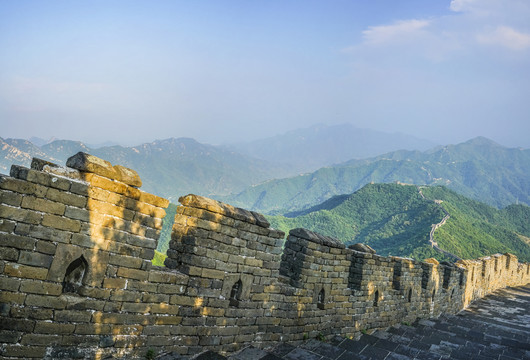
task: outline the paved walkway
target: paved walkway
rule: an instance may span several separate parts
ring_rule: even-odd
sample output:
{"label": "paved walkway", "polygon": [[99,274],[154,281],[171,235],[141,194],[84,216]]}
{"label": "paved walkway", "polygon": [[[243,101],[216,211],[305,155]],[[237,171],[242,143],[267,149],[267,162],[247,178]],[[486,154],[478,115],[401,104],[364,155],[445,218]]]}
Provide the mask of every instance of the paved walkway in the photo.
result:
{"label": "paved walkway", "polygon": [[[530,360],[530,284],[524,287],[503,289],[475,303],[457,315],[442,316],[436,319],[418,321],[413,326],[401,325],[377,331],[370,335],[366,334],[355,340],[336,337],[325,342],[310,340],[297,347],[286,344],[280,344],[266,351],[251,347],[245,349],[227,358],[210,352],[200,355],[195,359],[204,360],[354,360],[382,359],[387,360],[398,359],[439,360],[443,359],[484,360],[494,359],[503,360],[523,359]],[[160,357],[165,360],[176,359],[175,357]]]}

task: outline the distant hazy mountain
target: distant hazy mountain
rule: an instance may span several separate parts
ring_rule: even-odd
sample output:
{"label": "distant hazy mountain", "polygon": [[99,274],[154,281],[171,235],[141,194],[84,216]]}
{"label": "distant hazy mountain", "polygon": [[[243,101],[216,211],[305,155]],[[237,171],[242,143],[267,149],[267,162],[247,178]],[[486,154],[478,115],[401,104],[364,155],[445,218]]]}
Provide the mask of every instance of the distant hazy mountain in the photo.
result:
{"label": "distant hazy mountain", "polygon": [[80,142],[65,140],[57,140],[39,147],[26,140],[0,139],[0,172],[9,173],[10,165],[15,164],[29,166],[34,156],[64,165],[67,158],[80,151],[87,152],[111,162],[132,168],[138,172],[144,183],[142,189],[169,198],[174,201],[180,196],[191,193],[207,196],[214,194],[227,194],[240,191],[253,184],[259,183],[272,177],[284,177],[291,173],[286,166],[276,166],[262,160],[254,159],[220,147],[202,144],[192,139],[185,138],[161,140],[132,147],[113,146],[93,149]]}
{"label": "distant hazy mountain", "polygon": [[6,139],[0,138],[0,173],[8,174],[12,164],[29,165],[31,162],[32,157],[39,157],[50,161],[57,160],[50,157],[37,146],[26,140],[16,139]]}
{"label": "distant hazy mountain", "polygon": [[[510,252],[517,255],[521,261],[530,261],[530,226],[528,222],[530,215],[530,207],[523,205],[511,205],[505,209],[499,210],[482,203],[467,198],[441,186],[429,187],[422,187],[423,198],[415,186],[392,184],[368,184],[353,194],[337,196],[293,217],[271,216],[267,217],[273,227],[286,231],[293,228],[302,227],[330,236],[336,237],[348,244],[362,242],[376,249],[379,254],[412,257],[422,260],[428,257],[435,257],[441,260],[447,259],[444,255],[434,250],[428,242],[432,224],[437,224],[443,219],[447,211],[450,216],[446,223],[437,229],[434,234],[434,240],[443,249],[463,258],[475,258],[496,253]],[[444,210],[432,200],[440,200]]]}
{"label": "distant hazy mountain", "polygon": [[336,195],[351,193],[371,182],[386,183],[399,181],[406,183],[424,185],[444,185],[464,195],[496,207],[501,207],[518,202],[530,204],[530,150],[503,147],[485,138],[480,137],[461,144],[439,147],[425,152],[415,151],[398,151],[365,160],[353,160],[334,166],[322,168],[314,172],[289,178],[269,181],[247,189],[239,194],[220,198],[220,200],[242,207],[266,213],[276,214],[305,209],[318,204]]}
{"label": "distant hazy mountain", "polygon": [[92,154],[107,160],[114,164],[120,164],[136,170],[140,175],[144,183],[142,189],[169,197],[174,201],[180,196],[190,193],[194,193],[209,196],[216,194],[227,194],[274,177],[285,175],[289,171],[284,167],[276,166],[261,160],[254,159],[220,147],[200,143],[190,138],[174,138],[148,143],[133,147],[113,146],[92,150]]}
{"label": "distant hazy mountain", "polygon": [[47,140],[42,138],[36,137],[30,137],[28,141],[35,145],[39,147],[49,143],[55,140],[57,139],[53,138]]}
{"label": "distant hazy mountain", "polygon": [[437,144],[408,135],[397,133],[392,134],[368,129],[357,128],[350,124],[331,125],[317,125],[307,128],[294,130],[274,137],[232,145],[233,148],[240,152],[256,158],[263,159],[271,162],[288,164],[298,171],[312,171],[322,167],[344,162],[353,159],[361,159],[375,156],[400,149],[415,150],[427,150],[437,145]]}

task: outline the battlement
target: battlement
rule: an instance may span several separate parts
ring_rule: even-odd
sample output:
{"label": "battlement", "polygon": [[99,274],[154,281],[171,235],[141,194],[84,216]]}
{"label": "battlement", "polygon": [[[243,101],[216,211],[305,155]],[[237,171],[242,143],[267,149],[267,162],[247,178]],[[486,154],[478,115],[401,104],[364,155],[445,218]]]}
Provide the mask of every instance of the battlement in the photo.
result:
{"label": "battlement", "polygon": [[454,265],[440,264],[433,259],[422,262],[401,258],[379,256],[362,246],[347,248],[338,240],[303,229],[291,229],[284,245],[284,232],[272,229],[263,215],[194,195],[180,197],[164,268],[151,264],[169,201],[140,190],[141,180],[136,171],[79,152],[68,160],[66,168],[35,158],[30,169],[14,165],[9,176],[0,176],[0,358],[102,358],[106,357],[143,358],[149,349],[192,355],[207,349],[231,353],[249,344],[265,346],[279,341],[300,342],[309,337],[333,335],[354,336],[365,330],[460,311],[472,301],[502,287],[530,283],[530,265],[518,263],[517,258],[509,254],[460,261]]}

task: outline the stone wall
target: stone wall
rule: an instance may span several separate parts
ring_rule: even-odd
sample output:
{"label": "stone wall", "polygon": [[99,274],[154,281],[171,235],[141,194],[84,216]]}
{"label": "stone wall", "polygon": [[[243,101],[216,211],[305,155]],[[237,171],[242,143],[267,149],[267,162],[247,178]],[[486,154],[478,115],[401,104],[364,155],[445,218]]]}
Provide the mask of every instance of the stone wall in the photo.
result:
{"label": "stone wall", "polygon": [[337,334],[354,337],[364,330],[438,315],[443,312],[456,313],[473,300],[501,287],[530,283],[529,264],[519,264],[512,254],[501,255],[449,265],[378,255],[346,248],[340,241],[302,229],[291,230],[284,245],[284,234],[271,228],[262,215],[194,195],[181,197],[165,267],[156,267],[151,264],[168,201],[139,190],[142,181],[134,171],[82,153],[69,159],[66,169],[35,158],[30,169],[13,165],[10,176],[0,176],[0,358],[102,358],[106,357],[143,358],[149,350],[170,351],[190,355],[206,350],[233,352],[251,343],[264,347],[279,341],[299,342],[307,338]]}

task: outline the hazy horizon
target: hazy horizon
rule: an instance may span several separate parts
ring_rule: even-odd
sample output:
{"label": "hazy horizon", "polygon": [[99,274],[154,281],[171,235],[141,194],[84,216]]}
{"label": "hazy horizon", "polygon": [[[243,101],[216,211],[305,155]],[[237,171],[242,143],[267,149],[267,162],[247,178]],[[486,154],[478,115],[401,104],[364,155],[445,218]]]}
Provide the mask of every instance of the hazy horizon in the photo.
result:
{"label": "hazy horizon", "polygon": [[319,123],[329,125],[349,123],[356,127],[392,133],[403,133],[440,144],[456,144],[482,135],[504,146],[530,148],[530,100],[530,2],[523,0],[465,0],[405,1],[377,0],[366,2],[340,0],[326,1],[270,1],[266,2],[230,1],[98,1],[84,2],[19,0],[0,2],[0,45],[4,52],[0,60],[0,138],[54,137],[94,144],[113,142],[129,146],[166,138],[191,137],[202,143],[223,144],[266,138]]}

